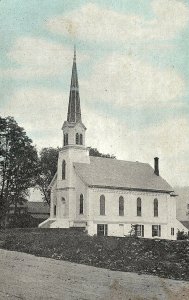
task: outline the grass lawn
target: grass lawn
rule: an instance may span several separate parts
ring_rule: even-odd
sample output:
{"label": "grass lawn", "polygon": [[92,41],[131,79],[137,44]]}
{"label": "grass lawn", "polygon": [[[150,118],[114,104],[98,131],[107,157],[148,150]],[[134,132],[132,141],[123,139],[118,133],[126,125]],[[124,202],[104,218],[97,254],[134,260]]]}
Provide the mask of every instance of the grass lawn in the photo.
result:
{"label": "grass lawn", "polygon": [[91,237],[84,233],[77,231],[73,231],[66,229],[12,229],[0,230],[0,248],[28,253],[33,254],[37,256],[41,256],[78,263],[115,270],[130,272],[135,272],[141,274],[151,274],[173,279],[184,280],[189,280],[189,241],[174,241],[162,240],[142,239],[110,237],[99,237],[95,236]]}

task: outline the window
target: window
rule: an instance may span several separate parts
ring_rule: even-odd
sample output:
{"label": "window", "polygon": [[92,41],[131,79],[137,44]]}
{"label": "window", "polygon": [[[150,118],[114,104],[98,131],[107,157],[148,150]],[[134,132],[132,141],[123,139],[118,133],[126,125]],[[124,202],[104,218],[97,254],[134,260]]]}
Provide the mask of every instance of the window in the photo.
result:
{"label": "window", "polygon": [[171,235],[174,236],[174,228],[171,228]]}
{"label": "window", "polygon": [[156,237],[154,236],[160,237],[161,235],[161,225],[152,225],[152,237]]}
{"label": "window", "polygon": [[136,228],[136,236],[140,237],[144,237],[144,225],[139,225],[137,224],[135,228]]}
{"label": "window", "polygon": [[83,136],[84,135],[80,134],[80,145],[84,144],[83,143]]}
{"label": "window", "polygon": [[137,216],[141,216],[141,198],[137,198]]}
{"label": "window", "polygon": [[66,164],[65,160],[63,160],[62,165],[62,180],[64,180],[66,175]]}
{"label": "window", "polygon": [[154,217],[158,217],[158,199],[154,199]]}
{"label": "window", "polygon": [[79,213],[82,214],[83,214],[83,194],[81,194],[80,197],[80,204]]}
{"label": "window", "polygon": [[108,234],[108,225],[106,224],[97,224],[97,235],[100,236],[107,236]]}
{"label": "window", "polygon": [[119,216],[124,216],[124,199],[121,195],[119,198]]}
{"label": "window", "polygon": [[76,133],[76,144],[79,144],[79,135],[80,134]]}
{"label": "window", "polygon": [[100,215],[105,215],[105,197],[106,196],[102,195],[100,197]]}
{"label": "window", "polygon": [[62,206],[61,211],[62,209],[62,215],[65,216],[66,216],[66,202],[65,198],[62,197],[61,199],[62,201]]}
{"label": "window", "polygon": [[68,133],[64,134],[64,146],[68,145],[68,134],[66,134]]}
{"label": "window", "polygon": [[56,216],[56,205],[54,205],[54,216]]}

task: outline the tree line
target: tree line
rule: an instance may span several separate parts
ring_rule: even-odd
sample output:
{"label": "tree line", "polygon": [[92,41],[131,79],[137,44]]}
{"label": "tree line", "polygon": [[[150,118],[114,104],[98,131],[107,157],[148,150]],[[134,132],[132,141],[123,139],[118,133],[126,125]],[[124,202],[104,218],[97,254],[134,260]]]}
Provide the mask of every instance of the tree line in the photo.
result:
{"label": "tree line", "polygon": [[[29,187],[38,187],[43,195],[43,200],[50,204],[50,200],[49,185],[57,170],[58,155],[60,148],[47,147],[42,149],[39,154],[31,139],[26,134],[25,130],[17,124],[13,117],[6,117],[4,118],[0,116],[0,224],[4,220],[11,205],[13,205],[15,214],[18,212],[18,205],[23,203],[27,199]],[[110,158],[115,158],[114,155],[100,153],[96,148],[89,147],[89,155]]]}

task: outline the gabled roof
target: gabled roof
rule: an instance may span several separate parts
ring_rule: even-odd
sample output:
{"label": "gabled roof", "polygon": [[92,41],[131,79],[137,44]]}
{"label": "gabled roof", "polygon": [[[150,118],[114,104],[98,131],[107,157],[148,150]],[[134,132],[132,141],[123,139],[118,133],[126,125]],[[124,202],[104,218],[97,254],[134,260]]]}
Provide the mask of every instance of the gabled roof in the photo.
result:
{"label": "gabled roof", "polygon": [[28,212],[32,214],[48,214],[50,213],[50,209],[48,204],[44,202],[32,202],[28,201],[27,206],[28,204]]}
{"label": "gabled roof", "polygon": [[90,164],[82,163],[74,163],[75,170],[78,175],[88,186],[95,187],[117,188],[124,189],[147,190],[155,191],[170,192],[174,189],[160,176],[154,175],[154,170],[148,163],[133,162],[114,159],[97,157],[90,157]]}

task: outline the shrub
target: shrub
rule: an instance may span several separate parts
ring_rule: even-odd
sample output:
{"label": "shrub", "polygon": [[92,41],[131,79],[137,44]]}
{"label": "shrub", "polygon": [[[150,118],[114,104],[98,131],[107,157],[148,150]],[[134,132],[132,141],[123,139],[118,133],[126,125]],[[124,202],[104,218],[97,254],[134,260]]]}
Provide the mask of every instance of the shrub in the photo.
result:
{"label": "shrub", "polygon": [[177,240],[188,240],[189,238],[189,234],[185,232],[183,231],[185,230],[179,231],[181,230],[178,230],[177,235]]}

